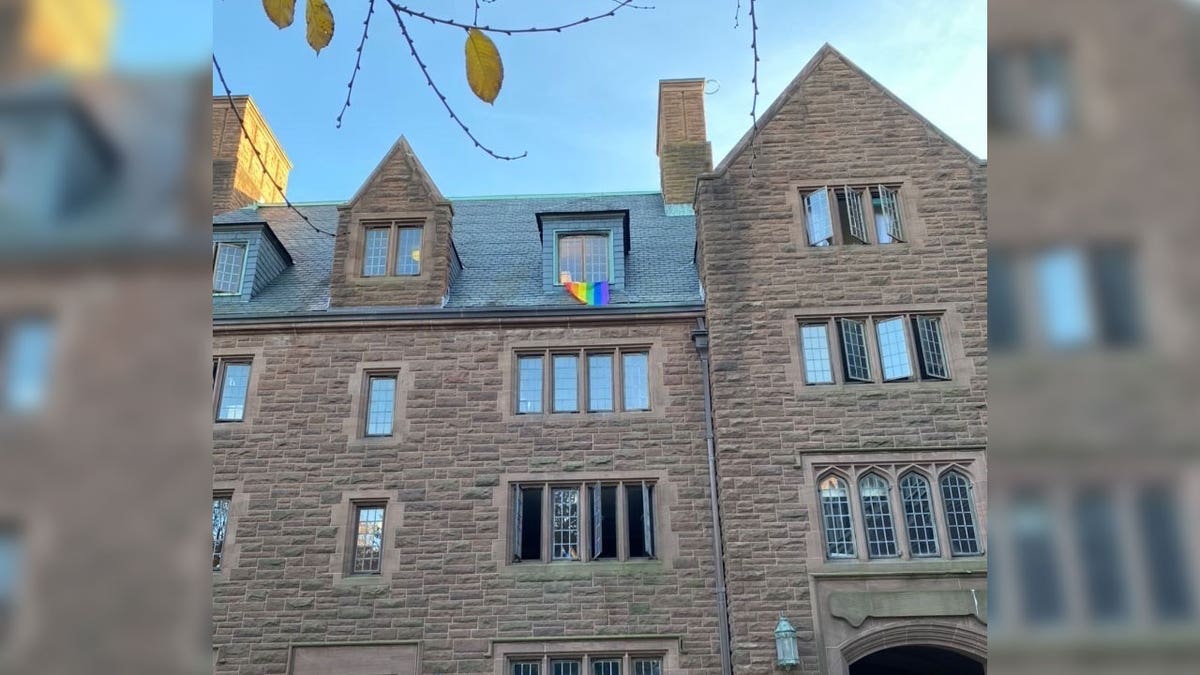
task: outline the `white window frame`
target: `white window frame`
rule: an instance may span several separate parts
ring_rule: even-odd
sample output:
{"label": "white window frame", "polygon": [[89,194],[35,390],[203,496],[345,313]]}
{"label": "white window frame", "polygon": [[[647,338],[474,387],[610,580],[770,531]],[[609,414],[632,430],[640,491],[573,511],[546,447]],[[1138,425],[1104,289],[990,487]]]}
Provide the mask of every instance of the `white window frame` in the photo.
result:
{"label": "white window frame", "polygon": [[[611,283],[614,275],[612,233],[608,229],[602,230],[559,231],[555,232],[554,252],[554,286],[560,286],[564,284],[561,256],[561,248],[564,240],[575,238],[592,238],[605,240],[603,246],[606,259],[606,274],[605,279],[598,280],[588,279],[570,279],[574,282],[593,282],[602,281]],[[586,245],[581,245],[581,260],[584,266],[584,276],[587,277],[587,268]]]}
{"label": "white window frame", "polygon": [[[233,297],[242,295],[244,290],[249,248],[249,241],[237,241],[235,242],[213,242],[212,270],[214,285],[213,296]],[[216,282],[217,269],[222,249],[241,249],[241,262],[236,291],[220,291],[215,288]]]}
{"label": "white window frame", "polygon": [[[909,239],[904,194],[906,190],[903,181],[886,181],[830,183],[799,188],[799,214],[805,247],[818,249],[860,246],[888,246],[907,243]],[[814,221],[812,214],[819,205],[816,196],[824,193],[824,207],[829,230],[828,235],[815,239],[817,235],[827,234],[824,230],[813,232]],[[876,219],[880,215],[889,217],[888,235],[893,241],[881,242]],[[838,204],[838,196],[846,197],[848,222],[843,223]],[[875,211],[874,200],[878,194],[881,213]]]}

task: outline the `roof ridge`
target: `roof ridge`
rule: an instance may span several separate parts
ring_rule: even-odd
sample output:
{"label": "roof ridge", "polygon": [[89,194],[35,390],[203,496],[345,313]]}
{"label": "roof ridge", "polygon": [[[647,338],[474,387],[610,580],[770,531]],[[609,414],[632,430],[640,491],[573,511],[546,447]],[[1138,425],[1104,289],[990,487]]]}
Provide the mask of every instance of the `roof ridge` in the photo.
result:
{"label": "roof ridge", "polygon": [[574,193],[539,193],[459,196],[446,197],[451,201],[476,201],[510,199],[527,199],[574,198],[620,196],[638,196],[661,195],[661,190],[636,190],[632,191],[609,191]]}

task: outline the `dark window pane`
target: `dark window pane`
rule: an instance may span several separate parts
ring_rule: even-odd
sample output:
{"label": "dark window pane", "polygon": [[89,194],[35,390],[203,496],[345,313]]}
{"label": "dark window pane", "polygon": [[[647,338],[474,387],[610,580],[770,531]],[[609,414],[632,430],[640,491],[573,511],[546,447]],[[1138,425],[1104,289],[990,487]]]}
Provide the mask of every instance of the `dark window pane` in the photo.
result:
{"label": "dark window pane", "polygon": [[941,328],[941,321],[940,317],[918,316],[913,319],[913,327],[921,370],[921,377],[927,379],[950,379]]}
{"label": "dark window pane", "polygon": [[355,574],[380,574],[382,554],[384,506],[357,506],[353,556],[351,572]]}
{"label": "dark window pane", "polygon": [[618,518],[617,514],[618,500],[618,487],[614,485],[603,485],[600,491],[601,534],[600,541],[600,554],[594,557],[601,559],[616,559],[618,551]]}
{"label": "dark window pane", "polygon": [[1115,512],[1108,494],[1101,489],[1092,489],[1080,494],[1075,504],[1076,530],[1081,559],[1083,563],[1083,578],[1089,613],[1093,619],[1108,621],[1126,618],[1128,613],[1128,600]]}
{"label": "dark window pane", "polygon": [[653,509],[653,486],[647,484],[644,491],[641,483],[626,483],[625,488],[627,504],[628,526],[628,549],[630,558],[644,558],[653,557],[654,518]]}
{"label": "dark window pane", "polygon": [[871,377],[868,362],[864,323],[860,321],[847,319],[842,319],[838,321],[842,345],[842,355],[847,381],[869,382]]}
{"label": "dark window pane", "polygon": [[1141,322],[1134,261],[1130,250],[1124,247],[1110,246],[1093,249],[1091,258],[1092,274],[1102,333],[1106,343],[1115,346],[1126,346],[1137,344],[1141,338]]}
{"label": "dark window pane", "polygon": [[987,299],[989,348],[996,350],[1011,349],[1017,345],[1020,333],[1018,296],[1015,272],[1012,258],[1005,252],[988,252],[988,295]]}
{"label": "dark window pane", "polygon": [[531,561],[541,560],[542,501],[542,487],[528,487],[521,490],[522,508],[522,532],[520,556],[522,560]]}
{"label": "dark window pane", "polygon": [[1025,493],[1015,498],[1010,516],[1017,577],[1024,616],[1032,624],[1058,623],[1064,619],[1065,606],[1062,571],[1056,549],[1052,517],[1043,497],[1035,493]]}
{"label": "dark window pane", "polygon": [[540,675],[541,671],[541,666],[540,662],[529,662],[525,663],[514,663],[512,671],[513,675]]}
{"label": "dark window pane", "polygon": [[1177,508],[1172,492],[1164,486],[1156,485],[1143,488],[1138,497],[1138,513],[1143,539],[1150,593],[1154,610],[1160,618],[1175,620],[1192,616],[1191,586],[1187,564],[1187,557],[1181,537]]}

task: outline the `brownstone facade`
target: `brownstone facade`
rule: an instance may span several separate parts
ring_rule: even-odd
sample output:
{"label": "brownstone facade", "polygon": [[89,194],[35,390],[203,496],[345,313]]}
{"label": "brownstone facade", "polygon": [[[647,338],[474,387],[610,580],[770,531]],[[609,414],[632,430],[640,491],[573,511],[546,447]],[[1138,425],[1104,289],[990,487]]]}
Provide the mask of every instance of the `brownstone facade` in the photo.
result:
{"label": "brownstone facade", "polygon": [[[261,260],[279,240],[295,262],[264,289],[214,299],[214,417],[223,418],[224,364],[250,364],[242,406],[214,426],[214,497],[230,500],[220,568],[213,572],[213,642],[216,674],[555,673],[555,661],[568,658],[586,673],[698,674],[775,672],[774,623],[785,614],[798,629],[801,672],[845,674],[851,662],[896,645],[948,648],[982,661],[986,612],[985,320],[985,184],[982,164],[827,47],[763,117],[753,156],[742,143],[714,172],[703,122],[703,80],[665,81],[660,88],[661,194],[482,201],[445,199],[401,138],[350,201],[337,207],[305,207],[319,229],[337,230],[332,244],[280,207],[246,209],[214,219],[223,246],[254,251]],[[823,476],[879,476],[892,484],[915,472],[933,484],[949,473],[969,479],[977,549],[954,557],[942,526],[937,555],[916,559],[906,546],[891,559],[826,560],[816,482]],[[835,322],[845,317],[935,319],[943,335],[940,371],[901,382],[848,383],[809,386],[801,346],[801,321]],[[602,484],[621,486],[621,538],[636,529],[655,550],[636,552],[632,537],[607,558],[557,559],[543,538],[539,556],[524,550],[525,486],[578,486],[581,497]],[[873,193],[905,227],[899,244],[809,247],[803,190],[858,184],[866,205]],[[622,275],[623,289],[606,308],[568,304],[541,266],[563,264],[559,238],[587,228],[608,245],[609,275]],[[382,520],[382,543],[371,575],[354,569],[356,514],[364,507]],[[626,352],[645,356],[646,370],[614,373],[610,406],[593,399],[591,354],[610,355],[615,369]],[[369,435],[373,377],[395,382],[387,434]],[[596,554],[600,521],[582,517],[571,545]],[[559,391],[558,356],[578,355],[579,382]],[[624,378],[643,381],[649,408],[625,405]],[[399,227],[421,230],[421,245],[396,250]],[[365,239],[371,227],[390,228],[386,254]],[[573,215],[569,228],[543,231],[542,216]],[[727,573],[729,646],[723,634],[721,571]],[[581,412],[554,413],[560,398],[577,396]],[[532,354],[546,368],[530,378],[520,362]],[[932,497],[931,515],[944,524],[948,507]],[[489,300],[496,285],[508,290],[508,305]],[[896,512],[893,533],[905,543],[903,514]],[[712,483],[718,484],[720,519],[714,518]],[[635,525],[634,510],[654,510]]]}

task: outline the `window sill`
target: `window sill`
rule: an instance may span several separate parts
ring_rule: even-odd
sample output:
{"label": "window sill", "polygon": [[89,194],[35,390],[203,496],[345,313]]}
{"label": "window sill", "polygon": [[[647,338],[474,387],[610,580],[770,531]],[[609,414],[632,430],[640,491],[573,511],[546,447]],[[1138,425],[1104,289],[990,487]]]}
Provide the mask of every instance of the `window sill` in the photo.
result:
{"label": "window sill", "polygon": [[359,588],[366,587],[385,587],[389,585],[391,580],[390,575],[383,574],[369,575],[353,575],[337,574],[333,581],[333,586],[342,588],[351,587]]}
{"label": "window sill", "polygon": [[815,578],[901,576],[987,575],[987,560],[984,555],[970,557],[926,559],[876,559],[865,561],[857,559],[835,560],[826,560],[809,573]]}
{"label": "window sill", "polygon": [[604,411],[584,412],[553,412],[531,413],[513,413],[508,417],[519,422],[535,422],[539,421],[552,424],[556,422],[563,423],[578,423],[582,421],[594,421],[598,422],[621,421],[664,416],[661,409],[653,409],[649,410],[635,410],[615,412]]}
{"label": "window sill", "polygon": [[948,380],[901,380],[881,383],[877,382],[865,383],[830,383],[812,384],[802,383],[799,394],[818,394],[831,391],[842,392],[886,392],[900,390],[935,388],[955,388],[964,389],[970,387],[969,383],[953,379]]}
{"label": "window sill", "polygon": [[557,561],[549,563],[534,562],[516,563],[507,563],[502,570],[502,575],[522,581],[552,582],[557,581],[589,579],[596,576],[629,577],[657,576],[666,573],[668,569],[661,559],[637,559],[625,561],[597,561],[589,562]]}

